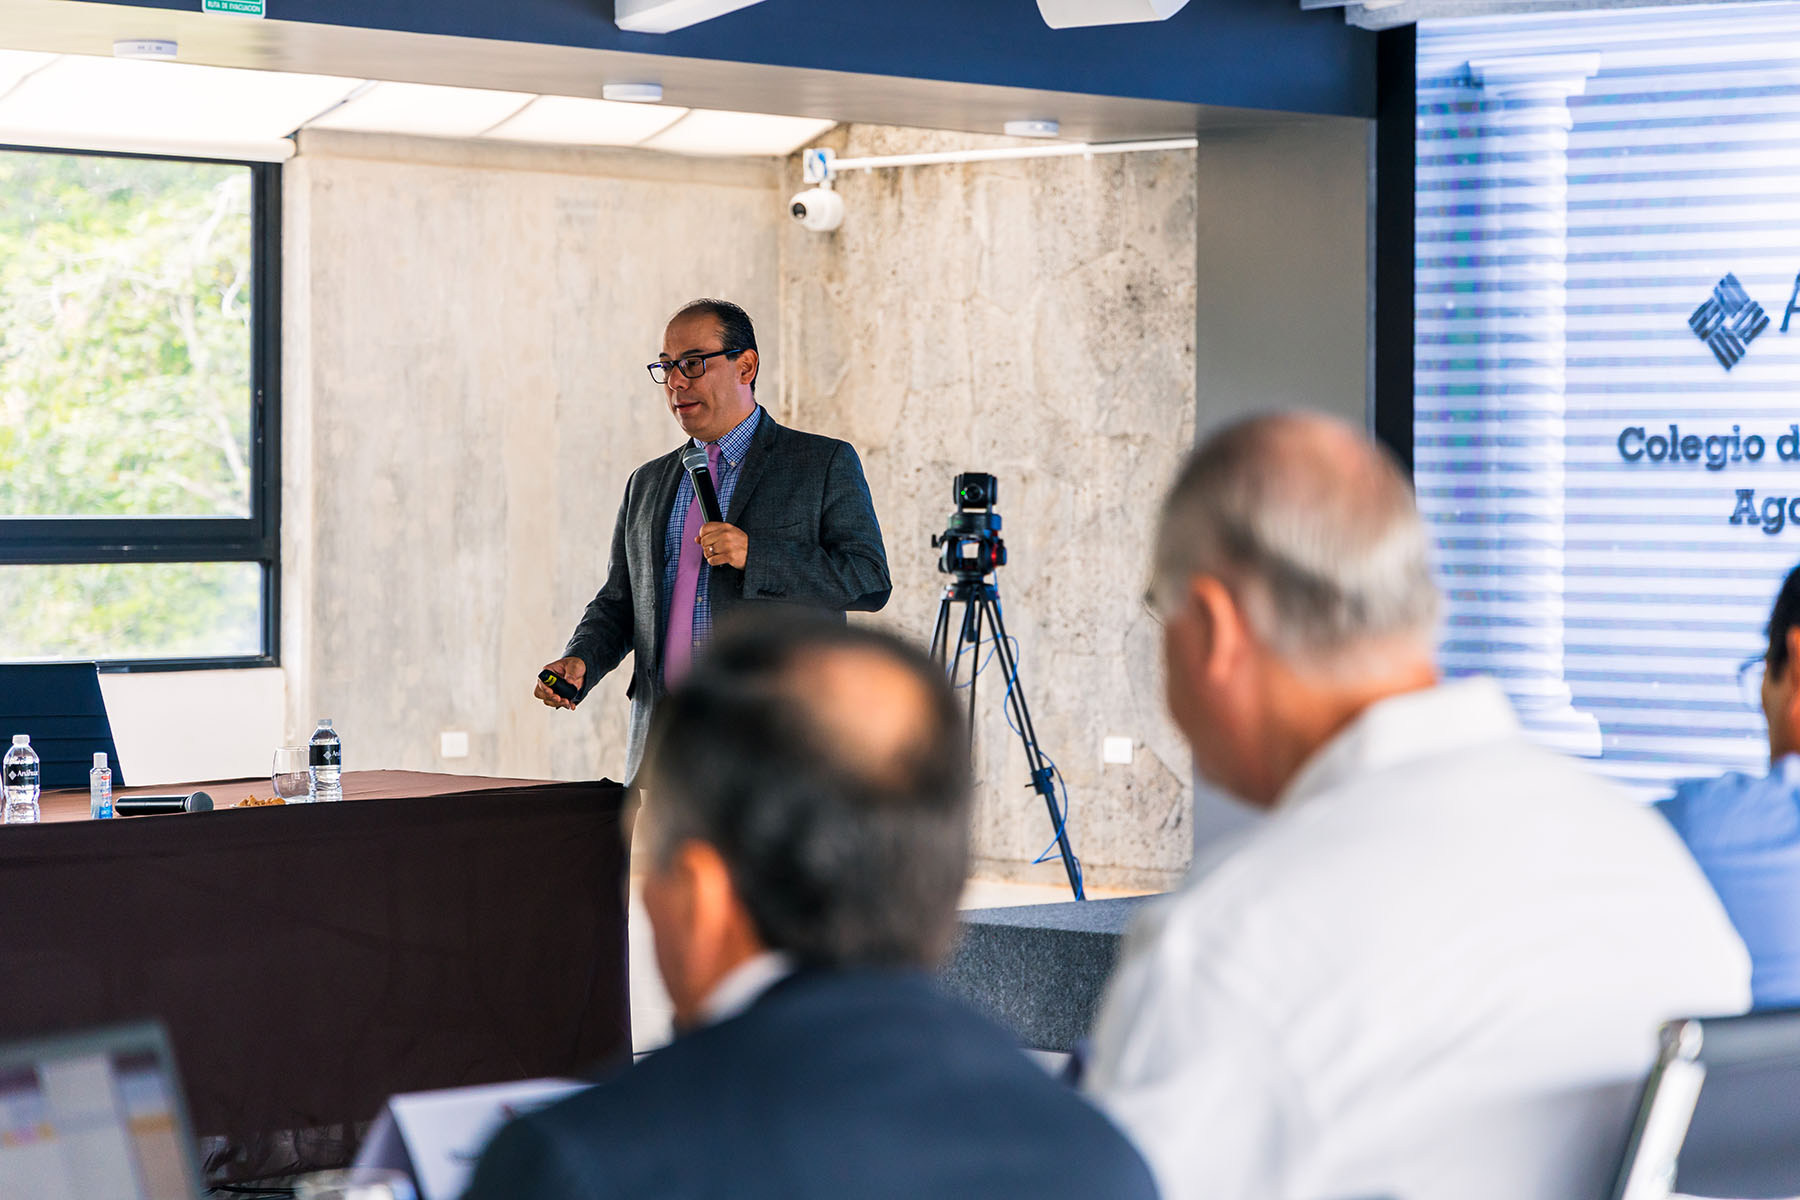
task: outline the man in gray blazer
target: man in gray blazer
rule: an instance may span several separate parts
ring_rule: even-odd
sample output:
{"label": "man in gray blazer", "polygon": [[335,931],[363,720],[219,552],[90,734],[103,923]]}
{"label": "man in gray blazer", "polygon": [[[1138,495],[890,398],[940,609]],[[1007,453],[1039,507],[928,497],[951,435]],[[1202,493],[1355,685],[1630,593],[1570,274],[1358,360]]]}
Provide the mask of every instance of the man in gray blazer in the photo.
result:
{"label": "man in gray blazer", "polygon": [[[565,700],[540,681],[534,694],[549,707],[571,709],[630,652],[635,660],[626,693],[632,704],[625,779],[636,778],[654,706],[685,672],[695,649],[709,639],[713,625],[738,610],[764,604],[801,605],[838,613],[880,610],[892,591],[880,529],[855,448],[842,441],[783,428],[754,399],[759,362],[753,322],[739,305],[707,298],[684,306],[667,324],[661,356],[647,367],[689,442],[633,471],[616,520],[607,579],[583,615],[561,658],[546,666],[580,691],[576,701]],[[706,450],[724,521],[705,522],[680,455],[690,444]]]}

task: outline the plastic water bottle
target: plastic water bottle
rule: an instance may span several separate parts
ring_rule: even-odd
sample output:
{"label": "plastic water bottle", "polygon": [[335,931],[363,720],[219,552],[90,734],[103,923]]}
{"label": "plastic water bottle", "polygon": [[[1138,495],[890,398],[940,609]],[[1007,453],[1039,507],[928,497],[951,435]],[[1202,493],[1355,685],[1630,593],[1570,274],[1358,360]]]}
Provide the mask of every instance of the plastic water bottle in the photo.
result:
{"label": "plastic water bottle", "polygon": [[38,823],[40,814],[40,758],[30,745],[28,734],[14,735],[12,746],[0,761],[0,775],[3,779],[4,793],[4,824]]}
{"label": "plastic water bottle", "polygon": [[107,763],[107,755],[103,752],[96,752],[93,756],[93,766],[90,772],[90,815],[92,819],[111,819],[114,815],[112,791],[112,772]]}
{"label": "plastic water bottle", "polygon": [[341,775],[342,745],[330,718],[323,718],[310,738],[309,769],[312,800],[318,802],[342,801]]}

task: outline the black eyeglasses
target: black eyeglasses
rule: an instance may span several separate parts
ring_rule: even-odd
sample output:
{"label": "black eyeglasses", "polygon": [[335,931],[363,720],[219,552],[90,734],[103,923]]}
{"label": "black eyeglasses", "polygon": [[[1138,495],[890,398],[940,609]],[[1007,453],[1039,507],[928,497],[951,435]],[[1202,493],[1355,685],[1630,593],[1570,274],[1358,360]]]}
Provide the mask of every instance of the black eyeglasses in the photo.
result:
{"label": "black eyeglasses", "polygon": [[1737,678],[1741,696],[1750,708],[1757,711],[1762,711],[1762,685],[1767,669],[1766,654],[1758,654],[1744,661],[1737,669]]}
{"label": "black eyeglasses", "polygon": [[704,354],[686,356],[676,360],[661,359],[647,365],[647,370],[655,382],[660,385],[665,384],[669,377],[671,367],[677,368],[684,377],[697,380],[705,373],[707,360],[721,356],[734,357],[741,354],[742,350],[726,349]]}

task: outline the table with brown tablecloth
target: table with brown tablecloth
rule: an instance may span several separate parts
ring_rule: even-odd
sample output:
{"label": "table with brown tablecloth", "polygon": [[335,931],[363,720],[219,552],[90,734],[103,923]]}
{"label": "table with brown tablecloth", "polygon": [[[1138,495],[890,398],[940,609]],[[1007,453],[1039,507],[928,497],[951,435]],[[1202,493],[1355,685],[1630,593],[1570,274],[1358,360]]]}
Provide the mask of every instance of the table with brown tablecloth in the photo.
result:
{"label": "table with brown tablecloth", "polygon": [[[304,1132],[348,1128],[373,1118],[390,1093],[577,1072],[630,1052],[626,943],[627,819],[624,790],[612,783],[550,783],[394,772],[348,772],[343,803],[229,809],[241,797],[271,795],[268,780],[202,785],[221,807],[217,812],[90,821],[86,794],[49,793],[40,826],[0,826],[0,1040],[155,1016],[170,1032],[198,1135],[214,1140],[214,1177],[252,1177],[279,1168],[329,1167],[352,1151],[349,1139],[307,1139]],[[186,791],[192,786],[122,790],[121,795]]]}

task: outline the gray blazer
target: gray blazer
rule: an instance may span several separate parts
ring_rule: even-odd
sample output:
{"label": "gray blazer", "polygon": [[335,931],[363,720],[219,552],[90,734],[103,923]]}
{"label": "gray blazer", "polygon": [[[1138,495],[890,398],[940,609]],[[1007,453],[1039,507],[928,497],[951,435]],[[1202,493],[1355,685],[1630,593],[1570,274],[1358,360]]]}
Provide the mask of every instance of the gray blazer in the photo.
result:
{"label": "gray blazer", "polygon": [[[745,456],[726,519],[749,535],[750,547],[745,569],[705,567],[715,628],[737,612],[761,603],[800,604],[835,612],[880,610],[892,592],[882,537],[858,455],[847,442],[783,428],[765,411]],[[635,659],[626,693],[632,704],[626,773],[628,783],[638,774],[655,702],[664,694],[662,663],[669,599],[663,592],[666,529],[682,473],[679,448],[638,468],[629,479],[615,525],[607,580],[585,611],[564,652],[586,663],[583,697],[630,652]]]}

